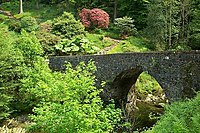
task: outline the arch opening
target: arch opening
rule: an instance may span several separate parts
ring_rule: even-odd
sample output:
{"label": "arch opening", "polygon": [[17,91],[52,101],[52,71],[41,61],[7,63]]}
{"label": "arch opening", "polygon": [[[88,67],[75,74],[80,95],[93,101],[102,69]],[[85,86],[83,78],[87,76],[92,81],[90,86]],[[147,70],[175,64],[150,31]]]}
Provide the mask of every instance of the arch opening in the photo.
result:
{"label": "arch opening", "polygon": [[164,109],[163,110],[164,105],[168,103],[168,100],[163,89],[156,79],[146,72],[144,72],[141,66],[138,66],[132,69],[128,70],[127,70],[118,75],[112,83],[111,86],[111,98],[113,98],[120,107],[126,112],[122,115],[124,115],[126,119],[128,119],[131,124],[131,129],[130,127],[129,131],[141,130],[144,130],[144,128],[148,128],[152,126],[158,121],[160,117],[163,113]]}

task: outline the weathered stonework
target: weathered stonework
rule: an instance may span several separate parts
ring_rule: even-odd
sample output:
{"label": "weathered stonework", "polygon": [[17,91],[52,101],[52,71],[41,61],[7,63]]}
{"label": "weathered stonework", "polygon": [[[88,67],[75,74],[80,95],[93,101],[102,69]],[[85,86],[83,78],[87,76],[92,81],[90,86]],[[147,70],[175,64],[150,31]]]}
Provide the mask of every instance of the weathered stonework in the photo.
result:
{"label": "weathered stonework", "polygon": [[162,52],[140,53],[127,53],[107,55],[94,55],[72,56],[61,56],[57,57],[55,56],[49,57],[50,63],[50,67],[54,70],[65,70],[64,65],[66,61],[72,63],[73,67],[82,61],[87,63],[90,59],[91,60],[95,61],[97,68],[96,76],[98,85],[102,80],[107,82],[102,95],[103,99],[108,99],[113,98],[116,100],[125,100],[131,86],[134,85],[138,77],[143,71],[147,72],[156,79],[161,86],[165,91],[166,95],[170,101],[175,101],[187,97],[193,97],[196,91],[200,91],[200,51],[192,51],[190,52]]}

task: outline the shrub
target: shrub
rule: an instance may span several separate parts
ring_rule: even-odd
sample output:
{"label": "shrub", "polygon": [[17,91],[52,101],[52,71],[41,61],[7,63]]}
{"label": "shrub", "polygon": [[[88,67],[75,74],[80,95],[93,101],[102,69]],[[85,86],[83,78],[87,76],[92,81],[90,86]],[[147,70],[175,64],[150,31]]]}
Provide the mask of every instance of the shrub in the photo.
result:
{"label": "shrub", "polygon": [[84,27],[80,22],[76,20],[72,14],[67,12],[64,12],[62,15],[54,19],[53,22],[52,28],[53,28],[52,30],[54,34],[61,36],[63,38],[71,39],[72,38],[78,35],[82,35],[85,34]]}
{"label": "shrub", "polygon": [[[15,100],[12,106],[19,112],[31,112],[32,109],[35,104],[36,106],[37,100],[33,99],[32,100],[32,95],[29,95],[28,92],[29,87],[33,87],[31,83],[33,82],[31,81],[37,79],[30,79],[31,75],[28,73],[34,71],[39,71],[37,65],[38,65],[43,68],[48,70],[48,66],[45,61],[45,59],[41,56],[43,55],[43,51],[42,47],[39,42],[34,33],[28,33],[24,30],[22,30],[21,35],[20,34],[16,40],[15,47],[17,47],[21,52],[23,56],[23,64],[22,66],[23,70],[21,70],[22,74],[20,81],[21,84],[19,89],[15,98]],[[25,81],[29,82],[28,86],[26,86],[25,82],[23,81]],[[29,81],[25,80],[28,79],[29,79]],[[29,98],[26,97],[29,96]]]}
{"label": "shrub", "polygon": [[200,44],[199,46],[200,42],[200,33],[195,33],[194,35],[193,33],[190,37],[190,44],[189,44],[192,49],[195,50],[200,50]]}
{"label": "shrub", "polygon": [[3,22],[8,19],[8,16],[1,14],[0,15],[0,22]]}
{"label": "shrub", "polygon": [[132,18],[126,16],[122,18],[117,18],[115,19],[115,23],[116,27],[120,30],[121,34],[121,36],[125,36],[134,35],[136,33],[137,29],[136,30],[134,23],[133,25],[134,21]]}
{"label": "shrub", "polygon": [[38,28],[38,24],[35,18],[34,18],[30,16],[24,16],[26,17],[22,17],[20,21],[21,21],[21,29],[23,29],[29,32],[34,31]]}
{"label": "shrub", "polygon": [[[120,119],[120,110],[114,108],[113,104],[108,105],[107,107],[103,107],[103,104],[98,94],[102,91],[94,86],[95,82],[95,78],[93,74],[96,69],[93,62],[91,62],[87,65],[80,63],[74,70],[69,63],[66,67],[66,73],[51,73],[43,71],[39,65],[38,66],[39,70],[32,72],[28,75],[31,75],[30,79],[26,79],[26,82],[30,89],[28,89],[30,94],[41,101],[34,109],[34,113],[31,117],[35,124],[33,124],[30,128],[31,131],[35,131],[53,133],[67,133],[65,132],[74,133],[80,133],[111,132]],[[36,87],[29,85],[34,83]]]}
{"label": "shrub", "polygon": [[24,106],[25,100],[23,102],[24,96],[25,98],[25,93],[21,93],[22,81],[25,77],[26,78],[30,76],[26,72],[31,70],[29,69],[34,69],[34,63],[40,61],[41,59],[42,52],[42,48],[40,44],[34,34],[29,34],[25,31],[23,30],[21,34],[16,35],[15,33],[11,32],[9,32],[5,29],[1,29],[0,34],[1,49],[0,54],[0,63],[1,67],[0,72],[0,101],[1,99],[0,105],[1,109],[0,110],[0,119],[6,118],[7,117],[14,111],[18,112],[23,111],[28,107]]}
{"label": "shrub", "polygon": [[200,125],[199,127],[200,119],[200,113],[199,115],[200,109],[200,93],[198,93],[195,99],[189,100],[188,100],[184,102],[176,102],[171,105],[166,107],[166,110],[164,115],[162,116],[160,121],[150,130],[147,132],[158,133],[167,133],[171,132],[178,133],[196,133],[200,131]]}
{"label": "shrub", "polygon": [[28,33],[24,30],[22,30],[21,34],[18,38],[17,40],[16,38],[16,47],[18,47],[22,52],[24,59],[27,64],[29,63],[31,64],[39,58],[37,57],[39,57],[43,54],[43,50],[42,47],[39,42],[34,33]]}
{"label": "shrub", "polygon": [[0,32],[0,77],[0,120],[5,118],[9,116],[13,111],[13,110],[10,106],[10,105],[13,100],[14,94],[15,96],[15,91],[19,88],[20,84],[20,82],[19,80],[22,74],[21,72],[23,69],[23,67],[21,66],[23,63],[23,57],[21,51],[17,48],[15,46],[15,38],[17,38],[18,37],[8,31],[7,27],[0,24],[1,29]]}
{"label": "shrub", "polygon": [[65,39],[63,39],[59,44],[55,45],[55,49],[59,51],[58,52],[57,54],[61,55],[63,54],[67,55],[65,54],[93,54],[99,51],[100,49],[97,47],[92,45],[92,44],[87,38],[83,38],[77,37],[71,40]]}
{"label": "shrub", "polygon": [[21,30],[21,24],[20,20],[10,19],[6,21],[6,22],[9,27],[10,32],[11,31],[20,32]]}
{"label": "shrub", "polygon": [[108,28],[109,22],[109,15],[104,11],[100,9],[96,8],[95,8],[91,10],[85,8],[84,7],[79,15],[83,24],[86,28],[94,28],[92,27],[101,28]]}
{"label": "shrub", "polygon": [[37,30],[38,26],[38,24],[35,18],[31,17],[30,14],[23,14],[25,15],[16,16],[19,18],[15,19],[11,19],[7,20],[7,24],[9,25],[9,30],[17,32],[21,32],[22,29],[26,30],[27,32],[31,32]]}
{"label": "shrub", "polygon": [[41,31],[40,31],[36,33],[36,35],[43,48],[45,56],[46,54],[50,55],[49,54],[53,55],[55,54],[55,50],[54,49],[55,45],[57,45],[61,40],[61,38],[60,37],[53,34],[49,32]]}

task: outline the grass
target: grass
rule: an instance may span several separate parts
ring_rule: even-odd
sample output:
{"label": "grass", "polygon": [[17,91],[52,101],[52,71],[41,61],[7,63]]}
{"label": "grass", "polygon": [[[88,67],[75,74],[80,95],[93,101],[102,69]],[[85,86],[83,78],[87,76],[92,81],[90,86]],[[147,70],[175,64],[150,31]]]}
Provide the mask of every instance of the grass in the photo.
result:
{"label": "grass", "polygon": [[104,35],[98,34],[86,33],[86,37],[90,42],[94,44],[94,46],[96,46],[100,48],[101,49],[102,49],[109,46],[113,44],[113,41],[110,40],[105,38]]}
{"label": "grass", "polygon": [[146,42],[142,39],[132,36],[131,35],[128,39],[124,40],[123,40],[118,44],[120,45],[118,45],[109,52],[109,54],[117,53],[132,52],[142,52],[151,51],[147,46]]}

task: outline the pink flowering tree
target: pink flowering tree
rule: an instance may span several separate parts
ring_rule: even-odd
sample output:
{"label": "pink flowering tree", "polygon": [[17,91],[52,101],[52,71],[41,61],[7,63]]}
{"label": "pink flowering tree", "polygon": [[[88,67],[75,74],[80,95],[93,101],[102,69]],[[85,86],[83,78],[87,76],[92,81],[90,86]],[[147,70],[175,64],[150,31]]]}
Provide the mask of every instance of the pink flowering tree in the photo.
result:
{"label": "pink flowering tree", "polygon": [[109,22],[109,15],[104,11],[100,9],[96,8],[95,8],[91,10],[84,8],[83,8],[79,15],[83,24],[86,28],[90,28],[94,27],[101,28],[101,29],[108,28]]}

